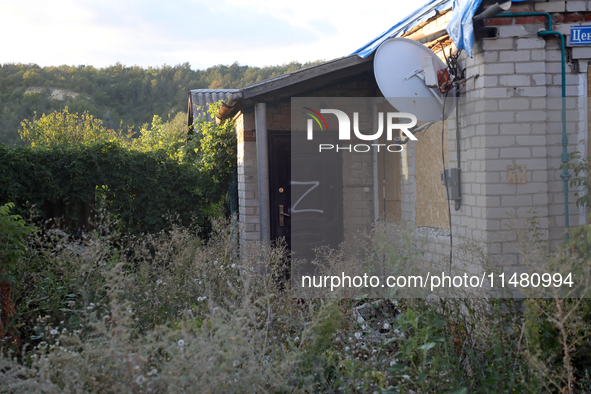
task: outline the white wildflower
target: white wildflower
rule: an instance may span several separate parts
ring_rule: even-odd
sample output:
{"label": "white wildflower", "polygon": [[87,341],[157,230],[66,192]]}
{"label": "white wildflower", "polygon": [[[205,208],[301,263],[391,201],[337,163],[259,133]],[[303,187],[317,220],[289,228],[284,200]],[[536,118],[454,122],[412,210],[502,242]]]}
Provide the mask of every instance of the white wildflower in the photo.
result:
{"label": "white wildflower", "polygon": [[353,335],[358,339],[360,339],[362,335],[360,332],[357,332]]}
{"label": "white wildflower", "polygon": [[180,347],[183,347],[185,344],[184,340],[182,339],[181,339],[177,342]]}
{"label": "white wildflower", "polygon": [[50,332],[51,335],[56,335],[58,334],[58,330],[56,329],[52,329]]}

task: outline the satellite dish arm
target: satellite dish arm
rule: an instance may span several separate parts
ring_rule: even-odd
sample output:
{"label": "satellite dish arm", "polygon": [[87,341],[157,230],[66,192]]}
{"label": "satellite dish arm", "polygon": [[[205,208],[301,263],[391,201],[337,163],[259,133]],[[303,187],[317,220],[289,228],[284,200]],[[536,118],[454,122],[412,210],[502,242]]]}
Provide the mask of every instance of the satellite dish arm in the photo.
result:
{"label": "satellite dish arm", "polygon": [[[428,128],[436,122],[428,122],[423,125],[407,130],[409,131],[414,135]],[[410,138],[406,138],[404,141],[400,140],[399,144],[402,145],[406,144],[409,142]],[[399,138],[401,137],[396,137]]]}

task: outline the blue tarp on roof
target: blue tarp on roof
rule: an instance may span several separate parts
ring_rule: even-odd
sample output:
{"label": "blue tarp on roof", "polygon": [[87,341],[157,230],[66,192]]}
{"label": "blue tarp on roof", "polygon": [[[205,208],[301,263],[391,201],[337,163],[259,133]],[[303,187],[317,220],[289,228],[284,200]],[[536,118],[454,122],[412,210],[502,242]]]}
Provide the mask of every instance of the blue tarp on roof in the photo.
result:
{"label": "blue tarp on roof", "polygon": [[482,0],[455,0],[454,8],[453,9],[451,19],[446,29],[453,42],[459,50],[464,49],[468,56],[472,57],[472,49],[474,41],[473,27],[473,23],[472,19],[477,9],[480,5]]}
{"label": "blue tarp on roof", "polygon": [[[458,49],[464,49],[469,56],[472,57],[472,49],[474,41],[473,27],[473,23],[472,19],[481,3],[483,0],[454,0],[455,4],[453,10],[451,20],[447,27],[448,34]],[[526,1],[524,0],[512,0],[516,2]]]}
{"label": "blue tarp on roof", "polygon": [[[379,46],[383,42],[390,38],[398,37],[402,36],[405,32],[435,16],[437,12],[448,10],[453,7],[451,19],[447,27],[447,30],[451,39],[458,49],[464,49],[470,57],[472,54],[472,50],[474,39],[472,18],[483,0],[431,0],[410,15],[399,22],[376,38],[353,53],[363,58],[370,56]],[[512,0],[515,1],[526,1],[524,0]]]}
{"label": "blue tarp on roof", "polygon": [[351,54],[356,54],[362,58],[365,58],[371,55],[379,46],[383,42],[390,38],[403,36],[402,35],[407,31],[422,22],[425,22],[434,16],[435,16],[437,11],[442,11],[452,9],[452,0],[431,0],[422,6],[414,12],[371,41]]}

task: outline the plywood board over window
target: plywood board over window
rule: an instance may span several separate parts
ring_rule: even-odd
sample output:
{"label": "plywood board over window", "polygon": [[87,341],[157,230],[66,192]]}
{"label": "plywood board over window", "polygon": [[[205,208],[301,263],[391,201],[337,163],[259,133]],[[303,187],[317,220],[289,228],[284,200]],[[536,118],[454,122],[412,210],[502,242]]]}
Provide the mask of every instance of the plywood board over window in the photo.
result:
{"label": "plywood board over window", "polygon": [[[442,129],[442,122],[437,122],[427,129],[423,131],[418,135],[419,139],[415,144],[416,201],[415,203],[416,215],[416,223],[417,227],[428,227],[444,229],[449,229],[449,215],[448,202],[445,197],[445,189],[440,180],[440,173],[443,168],[442,159],[442,144],[445,157],[446,168],[449,164],[448,133],[447,121],[445,120],[443,130]],[[443,131],[443,145],[442,142],[442,133]]]}

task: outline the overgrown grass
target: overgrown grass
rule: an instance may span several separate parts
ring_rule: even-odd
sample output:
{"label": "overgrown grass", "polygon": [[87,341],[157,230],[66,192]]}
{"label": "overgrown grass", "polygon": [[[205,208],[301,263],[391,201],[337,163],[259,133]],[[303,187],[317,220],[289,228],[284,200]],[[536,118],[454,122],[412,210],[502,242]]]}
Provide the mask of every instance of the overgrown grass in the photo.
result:
{"label": "overgrown grass", "polygon": [[[171,230],[153,235],[126,237],[99,228],[82,240],[74,240],[56,231],[30,237],[25,255],[20,259],[12,288],[16,314],[6,323],[13,333],[4,339],[0,367],[0,393],[219,393],[336,393],[504,393],[537,392],[576,393],[591,389],[589,358],[590,305],[585,298],[532,299],[520,305],[509,299],[459,298],[427,301],[420,299],[293,299],[283,279],[289,255],[283,246],[252,245],[239,251],[236,247],[237,230],[231,222],[217,221],[207,243],[196,236],[197,230],[173,225]],[[550,261],[579,263],[587,258],[572,250],[558,254],[537,254]],[[376,248],[372,253],[419,260],[420,253]]]}

